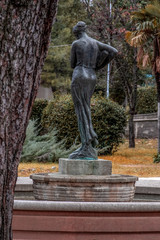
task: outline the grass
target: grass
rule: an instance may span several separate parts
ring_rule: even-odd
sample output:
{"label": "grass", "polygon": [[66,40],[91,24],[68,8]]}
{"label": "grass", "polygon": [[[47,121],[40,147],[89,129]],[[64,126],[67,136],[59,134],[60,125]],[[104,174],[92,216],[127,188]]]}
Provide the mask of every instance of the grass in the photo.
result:
{"label": "grass", "polygon": [[151,140],[136,140],[136,147],[134,148],[128,148],[128,141],[125,141],[125,143],[121,145],[118,151],[112,156],[102,156],[103,159],[111,160],[113,165],[112,172],[114,174],[122,174],[135,175],[141,177],[160,177],[160,164],[157,164],[153,163],[153,156],[156,154],[157,150],[157,140],[153,139]]}
{"label": "grass", "polygon": [[[153,163],[153,157],[157,152],[157,140],[136,140],[136,149],[128,148],[128,141],[125,141],[125,143],[120,145],[119,149],[114,155],[110,156],[100,156],[101,159],[111,160],[112,162],[112,173],[115,174],[123,174],[134,175],[140,177],[160,177],[160,163],[157,164]],[[29,176],[34,173],[45,172],[53,172],[58,171],[58,164],[56,163],[20,163],[18,171],[18,176],[23,176],[25,177]],[[56,169],[52,169],[52,167],[56,167]]]}
{"label": "grass", "polygon": [[[19,165],[18,172],[18,176],[21,177],[27,177],[34,173],[40,173],[44,172],[42,173],[54,172],[58,171],[58,163],[20,163]],[[54,170],[53,167],[56,167]]]}

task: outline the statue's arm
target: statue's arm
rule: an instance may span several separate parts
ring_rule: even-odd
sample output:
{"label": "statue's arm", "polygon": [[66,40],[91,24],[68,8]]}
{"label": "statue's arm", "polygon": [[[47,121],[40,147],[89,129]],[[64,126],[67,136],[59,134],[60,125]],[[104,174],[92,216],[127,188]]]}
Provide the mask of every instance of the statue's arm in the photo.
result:
{"label": "statue's arm", "polygon": [[71,53],[71,67],[74,68],[76,67],[76,61],[77,63],[76,56],[76,44],[74,43],[72,44]]}
{"label": "statue's arm", "polygon": [[100,50],[101,51],[105,50],[108,51],[109,54],[114,55],[118,53],[117,49],[116,49],[113,47],[107,44],[102,43],[98,41],[97,42],[98,46]]}
{"label": "statue's arm", "polygon": [[99,54],[97,60],[96,70],[98,70],[102,68],[110,62],[115,56],[118,52],[117,50],[109,45],[101,43],[102,42],[97,41],[97,43],[99,50]]}

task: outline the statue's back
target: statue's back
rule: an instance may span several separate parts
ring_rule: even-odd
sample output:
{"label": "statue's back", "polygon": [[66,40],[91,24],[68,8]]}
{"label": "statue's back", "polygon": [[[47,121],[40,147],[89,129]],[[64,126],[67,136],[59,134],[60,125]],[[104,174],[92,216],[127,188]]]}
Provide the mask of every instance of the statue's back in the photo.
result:
{"label": "statue's back", "polygon": [[96,64],[98,53],[99,50],[97,45],[96,40],[93,39],[89,37],[85,37],[80,39],[75,42],[76,46],[76,57],[77,61],[76,65],[79,66],[83,66],[89,68],[95,69],[96,68]]}

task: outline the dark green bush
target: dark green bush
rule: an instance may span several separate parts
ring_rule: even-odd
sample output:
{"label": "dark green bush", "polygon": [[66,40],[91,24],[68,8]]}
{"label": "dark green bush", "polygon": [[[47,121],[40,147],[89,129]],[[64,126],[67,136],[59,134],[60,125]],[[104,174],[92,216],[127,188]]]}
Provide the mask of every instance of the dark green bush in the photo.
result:
{"label": "dark green bush", "polygon": [[39,124],[40,126],[41,121],[42,113],[44,109],[48,104],[48,101],[45,99],[36,99],[33,105],[30,119],[32,120],[36,120],[38,126]]}
{"label": "dark green bush", "polygon": [[155,87],[142,87],[144,88],[139,88],[137,92],[137,98],[136,113],[139,114],[147,114],[157,112],[157,91]]}
{"label": "dark green bush", "polygon": [[[124,132],[124,128],[126,124],[126,117],[124,109],[117,104],[111,101],[106,100],[103,96],[95,96],[92,100],[91,106],[92,116],[92,120],[94,128],[98,136],[99,146],[98,144],[99,154],[110,154],[117,149],[118,145],[122,142]],[[70,96],[65,95],[51,101],[48,105],[43,112],[42,121],[41,123],[44,128],[49,129],[55,127],[58,131],[57,140],[60,141],[66,138],[66,147],[68,148],[72,146],[75,142],[79,144],[79,134],[77,124],[77,120],[74,109],[72,100]]]}
{"label": "dark green bush", "polygon": [[153,163],[160,163],[160,154],[156,154],[153,158]]}

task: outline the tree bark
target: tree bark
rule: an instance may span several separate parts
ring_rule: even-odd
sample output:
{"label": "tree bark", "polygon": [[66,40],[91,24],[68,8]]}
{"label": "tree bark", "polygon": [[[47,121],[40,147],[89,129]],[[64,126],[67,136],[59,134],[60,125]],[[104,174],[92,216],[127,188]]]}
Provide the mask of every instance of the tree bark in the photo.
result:
{"label": "tree bark", "polygon": [[158,147],[157,151],[158,149],[158,154],[160,154],[160,71],[158,67],[157,66],[156,62],[157,60],[160,56],[160,42],[159,37],[156,36],[154,40],[154,52],[153,67],[153,71],[155,75],[156,82],[157,88],[157,93],[158,109]]}
{"label": "tree bark", "polygon": [[158,102],[158,154],[160,154],[160,102]]}
{"label": "tree bark", "polygon": [[[125,67],[123,68],[122,69],[123,64],[128,64],[125,62],[123,63],[122,59],[117,57],[116,59],[116,63],[117,69],[120,69],[121,79],[122,82],[124,86],[125,93],[129,107],[129,147],[131,148],[135,148],[135,139],[134,122],[133,120],[135,113],[137,98],[137,84],[138,80],[137,71],[138,69],[136,59],[136,49],[134,49],[133,52],[134,56],[133,56],[132,74],[132,78],[130,79],[128,75],[128,72],[124,71]],[[126,47],[128,47],[128,54],[130,54],[130,48],[127,44]]]}
{"label": "tree bark", "polygon": [[157,114],[158,112],[157,116],[158,114],[158,140],[157,153],[160,154],[160,73],[157,72],[155,75],[157,87],[157,95],[158,105],[158,109]]}
{"label": "tree bark", "polygon": [[17,171],[23,144],[25,137],[25,133],[33,103],[36,96],[38,87],[40,82],[40,74],[48,48],[49,40],[54,17],[55,17],[57,5],[57,0],[2,0],[0,3],[0,240],[12,240],[12,214],[14,198],[14,192],[17,176]]}
{"label": "tree bark", "polygon": [[136,63],[137,52],[135,48],[134,47],[134,51],[133,68],[132,70],[133,74],[133,84],[131,97],[132,101],[131,99],[129,106],[130,109],[129,114],[129,148],[135,148],[135,131],[133,118],[134,118],[136,106],[137,98],[137,84],[138,80],[137,73],[137,61]]}
{"label": "tree bark", "polygon": [[130,113],[129,116],[129,148],[135,148],[135,136],[134,123],[133,119],[134,117],[134,113]]}

